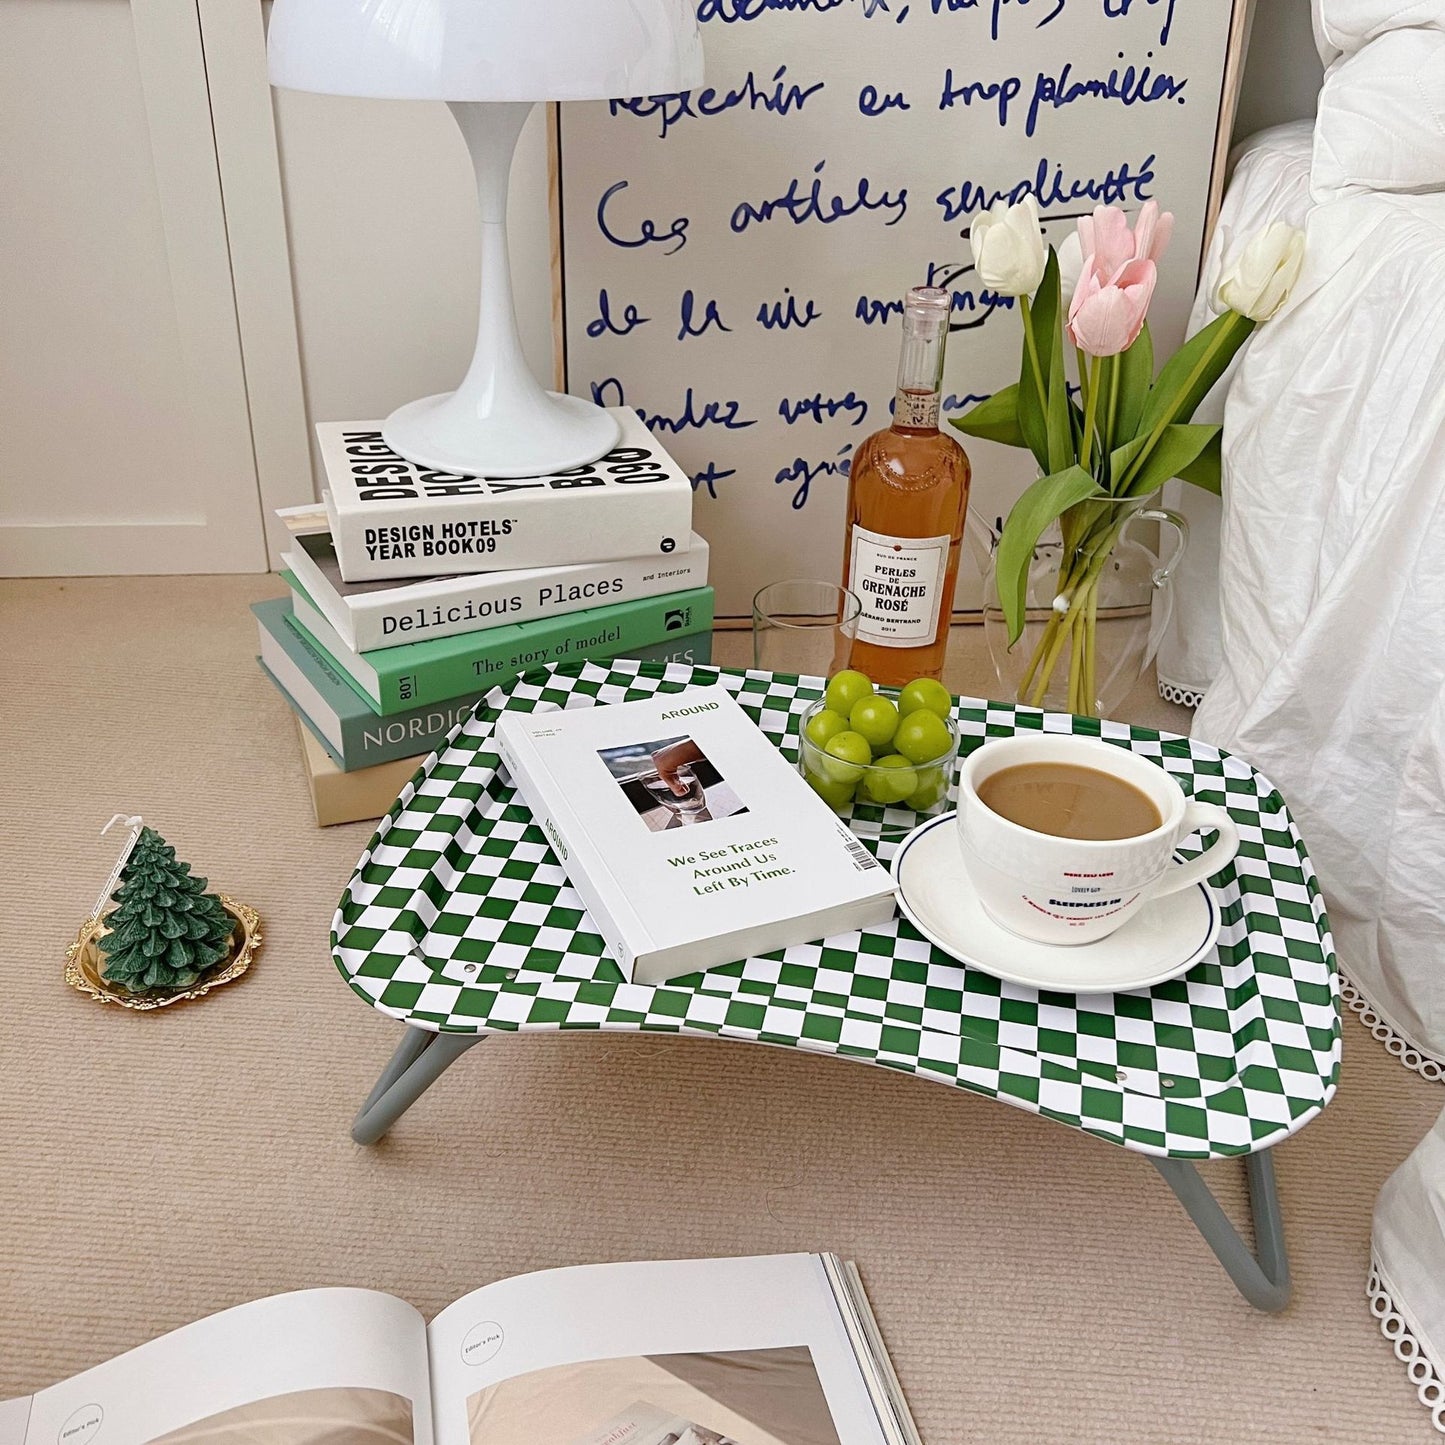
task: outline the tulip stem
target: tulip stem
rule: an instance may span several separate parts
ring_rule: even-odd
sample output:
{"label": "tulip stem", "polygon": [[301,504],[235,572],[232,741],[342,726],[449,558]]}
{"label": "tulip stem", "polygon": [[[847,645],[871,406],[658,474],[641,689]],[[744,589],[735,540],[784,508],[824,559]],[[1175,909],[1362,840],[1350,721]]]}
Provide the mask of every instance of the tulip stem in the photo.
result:
{"label": "tulip stem", "polygon": [[1031,311],[1029,299],[1025,294],[1018,297],[1025,340],[1025,347],[1030,360],[1038,392],[1041,410],[1046,414],[1048,406],[1048,396],[1037,346],[1031,323]]}
{"label": "tulip stem", "polygon": [[1115,356],[1109,360],[1109,398],[1102,444],[1105,455],[1111,456],[1114,447],[1119,387],[1119,375],[1121,368],[1120,356]]}
{"label": "tulip stem", "polygon": [[1071,557],[1061,560],[1056,595],[1069,597],[1066,613],[1053,612],[1034,650],[1027,673],[1017,689],[1018,700],[1038,707],[1043,705],[1064,645],[1071,645],[1065,707],[1080,715],[1093,715],[1097,706],[1095,653],[1097,618],[1097,590],[1101,573],[1107,565],[1123,524],[1107,521],[1097,527]]}
{"label": "tulip stem", "polygon": [[1097,406],[1100,359],[1094,356],[1090,361],[1085,399],[1085,413],[1083,435],[1081,440],[1079,464],[1085,471],[1090,471],[1093,438]]}
{"label": "tulip stem", "polygon": [[1077,714],[1083,711],[1080,705],[1080,696],[1082,689],[1083,642],[1082,633],[1083,612],[1074,613],[1070,630],[1071,641],[1068,690],[1068,707],[1070,712]]}

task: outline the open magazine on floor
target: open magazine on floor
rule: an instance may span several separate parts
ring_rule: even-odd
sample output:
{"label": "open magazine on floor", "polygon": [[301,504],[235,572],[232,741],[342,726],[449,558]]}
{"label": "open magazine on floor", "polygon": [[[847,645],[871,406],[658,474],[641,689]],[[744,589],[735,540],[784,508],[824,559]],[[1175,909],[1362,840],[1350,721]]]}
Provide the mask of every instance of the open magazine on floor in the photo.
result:
{"label": "open magazine on floor", "polygon": [[920,1445],[855,1269],[833,1255],[794,1254],[748,1258],[607,1264],[556,1269],[496,1282],[462,1297],[427,1324],[413,1307],[391,1296],[363,1289],[320,1289],[273,1296],[203,1319],[30,1397],[0,1403],[0,1445],[342,1445]]}

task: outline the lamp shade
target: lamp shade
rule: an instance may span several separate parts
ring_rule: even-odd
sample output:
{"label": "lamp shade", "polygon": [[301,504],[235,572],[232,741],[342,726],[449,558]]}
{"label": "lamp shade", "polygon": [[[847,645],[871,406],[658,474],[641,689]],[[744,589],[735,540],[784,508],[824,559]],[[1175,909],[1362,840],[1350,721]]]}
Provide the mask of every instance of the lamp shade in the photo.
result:
{"label": "lamp shade", "polygon": [[693,0],[274,0],[268,41],[270,79],[280,87],[339,95],[455,101],[595,100],[677,92],[702,80],[703,54]]}

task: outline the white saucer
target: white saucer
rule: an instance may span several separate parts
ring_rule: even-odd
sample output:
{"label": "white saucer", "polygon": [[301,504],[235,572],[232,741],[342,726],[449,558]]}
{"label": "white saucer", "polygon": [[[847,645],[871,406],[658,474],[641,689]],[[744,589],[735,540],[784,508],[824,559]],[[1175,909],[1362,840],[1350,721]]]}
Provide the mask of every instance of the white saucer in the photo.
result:
{"label": "white saucer", "polygon": [[930,819],[911,833],[900,846],[891,867],[902,912],[930,942],[957,960],[1004,980],[1037,989],[1075,993],[1102,993],[1142,989],[1182,975],[1210,953],[1220,930],[1220,910],[1207,882],[1152,901],[1111,936],[1088,945],[1051,945],[1024,939],[1002,928],[989,917],[978,900],[964,866],[953,812]]}

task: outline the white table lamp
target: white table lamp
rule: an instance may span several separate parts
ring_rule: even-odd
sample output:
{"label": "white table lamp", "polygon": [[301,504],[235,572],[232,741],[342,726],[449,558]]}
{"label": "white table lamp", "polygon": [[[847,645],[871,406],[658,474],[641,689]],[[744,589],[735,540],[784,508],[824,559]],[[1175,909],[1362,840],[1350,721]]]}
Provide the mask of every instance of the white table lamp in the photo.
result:
{"label": "white table lamp", "polygon": [[347,96],[446,100],[470,149],[481,208],[481,287],[479,324],[474,357],[457,391],[407,403],[385,421],[382,434],[393,450],[412,461],[441,470],[500,477],[533,475],[582,465],[604,454],[617,442],[618,425],[606,411],[584,400],[544,390],[532,374],[522,352],[513,306],[506,223],[508,180],[517,136],[537,101],[624,98],[690,89],[702,79],[702,48],[692,0],[275,0],[268,40],[270,78],[279,87]]}

